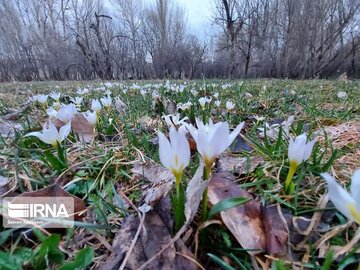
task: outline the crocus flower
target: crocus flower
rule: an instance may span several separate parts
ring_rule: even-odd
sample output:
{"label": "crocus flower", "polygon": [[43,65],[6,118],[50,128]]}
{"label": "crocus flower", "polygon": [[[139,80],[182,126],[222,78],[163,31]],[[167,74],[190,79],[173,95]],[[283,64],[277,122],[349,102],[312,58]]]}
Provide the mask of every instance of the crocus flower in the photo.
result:
{"label": "crocus flower", "polygon": [[51,92],[49,95],[51,98],[58,102],[59,102],[61,94],[60,92]]}
{"label": "crocus flower", "polygon": [[290,139],[289,144],[288,152],[288,156],[290,161],[290,163],[294,163],[296,167],[302,163],[304,161],[308,160],[311,154],[314,145],[316,141],[314,140],[307,142],[307,138],[306,134],[301,134],[295,138],[295,140]]}
{"label": "crocus flower", "polygon": [[55,147],[60,143],[67,137],[70,132],[71,128],[71,122],[69,122],[63,126],[62,126],[59,131],[52,122],[49,122],[48,125],[45,124],[42,131],[40,132],[32,132],[25,135],[25,137],[32,136],[34,136],[38,138],[42,141],[47,144],[49,144]]}
{"label": "crocus flower", "polygon": [[221,101],[219,100],[217,100],[214,102],[217,107],[220,107],[221,103]]}
{"label": "crocus flower", "polygon": [[96,112],[92,112],[88,111],[84,113],[83,114],[85,118],[86,118],[90,125],[94,127],[96,125],[97,121],[97,116]]}
{"label": "crocus flower", "polygon": [[180,115],[179,113],[175,115],[173,115],[171,114],[162,116],[162,117],[165,121],[168,126],[168,127],[172,127],[181,125],[185,122],[184,121],[188,120],[188,117],[184,117],[183,119],[180,119]]}
{"label": "crocus flower", "polygon": [[231,101],[230,100],[226,102],[226,109],[229,110],[229,111],[234,109],[235,108],[235,104]]}
{"label": "crocus flower", "polygon": [[210,103],[212,99],[210,98],[204,97],[202,97],[198,100],[203,110],[205,107],[206,103]]}
{"label": "crocus flower", "polygon": [[189,143],[185,135],[185,127],[180,127],[178,131],[173,127],[171,127],[169,135],[170,137],[170,142],[163,133],[159,131],[158,135],[159,141],[159,154],[161,163],[168,169],[172,172],[176,179],[176,186],[180,185],[180,182],[184,168],[189,164],[190,158],[190,150]]}
{"label": "crocus flower", "polygon": [[47,115],[51,118],[49,119],[53,120],[56,119],[57,111],[53,108],[52,107],[47,109],[46,110]]}
{"label": "crocus flower", "polygon": [[101,111],[102,107],[102,106],[99,100],[97,100],[93,99],[91,105],[91,109],[97,113],[99,113]]}
{"label": "crocus flower", "polygon": [[81,105],[83,101],[83,97],[77,97],[69,99],[75,104],[78,106],[80,106]]}
{"label": "crocus flower", "polygon": [[344,215],[351,220],[356,222],[360,225],[360,169],[356,170],[351,179],[350,193],[348,192],[336,182],[334,178],[330,174],[326,173],[322,173],[321,175],[326,181],[328,185],[328,190],[330,199],[338,210]]}
{"label": "crocus flower", "polygon": [[56,116],[56,118],[60,120],[64,123],[66,123],[70,122],[72,118],[76,115],[78,111],[75,105],[76,104],[70,104],[66,105],[63,105],[57,113]]}
{"label": "crocus flower", "polygon": [[184,123],[184,124],[189,131],[196,143],[197,149],[205,163],[205,167],[211,168],[212,165],[216,157],[226,150],[232,143],[241,130],[244,125],[243,122],[238,125],[233,132],[230,133],[229,126],[227,122],[219,122],[214,125],[211,119],[210,119],[208,124],[205,124],[198,119],[196,119],[197,128],[191,125]]}
{"label": "crocus flower", "polygon": [[104,107],[110,107],[112,105],[112,101],[111,96],[106,96],[100,99],[101,103]]}
{"label": "crocus flower", "polygon": [[45,104],[47,102],[48,96],[49,95],[45,95],[40,94],[36,96],[35,95],[35,100],[40,103],[43,104]]}
{"label": "crocus flower", "polygon": [[189,102],[183,103],[178,103],[177,106],[177,110],[181,109],[183,111],[190,109],[190,108],[192,104],[190,101]]}
{"label": "crocus flower", "polygon": [[213,94],[214,98],[218,99],[219,95],[219,93],[217,92]]}
{"label": "crocus flower", "polygon": [[314,140],[307,142],[307,138],[306,134],[301,134],[295,138],[295,140],[290,139],[289,143],[288,152],[288,156],[290,164],[290,166],[287,178],[285,184],[285,192],[288,194],[293,192],[294,190],[294,184],[292,181],[292,179],[297,168],[302,162],[308,160],[311,154],[314,145],[316,141]]}

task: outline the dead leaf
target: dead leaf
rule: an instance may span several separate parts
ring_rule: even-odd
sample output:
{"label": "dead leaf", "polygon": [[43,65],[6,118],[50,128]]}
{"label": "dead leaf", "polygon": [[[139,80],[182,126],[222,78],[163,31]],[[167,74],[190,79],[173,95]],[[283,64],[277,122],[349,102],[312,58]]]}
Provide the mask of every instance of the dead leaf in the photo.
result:
{"label": "dead leaf", "polygon": [[253,147],[250,146],[241,135],[238,135],[235,140],[234,146],[230,147],[231,152],[236,153],[238,153],[244,151],[249,152],[253,150]]}
{"label": "dead leaf", "polygon": [[83,114],[77,114],[72,118],[71,123],[71,127],[75,134],[76,133],[78,137],[79,135],[80,140],[86,143],[90,143],[93,140],[94,136],[94,129],[88,121]]}
{"label": "dead leaf", "polygon": [[262,208],[263,221],[263,225],[265,229],[266,241],[266,247],[268,255],[274,255],[282,257],[288,255],[288,241],[289,235],[287,226],[286,222],[283,218],[281,213],[278,212],[282,210],[279,205],[270,205]]}
{"label": "dead leaf", "polygon": [[30,108],[30,104],[27,104],[16,110],[14,110],[10,112],[5,115],[4,114],[1,118],[7,121],[12,121],[17,120]]}
{"label": "dead leaf", "polygon": [[[45,188],[30,192],[25,192],[18,196],[16,197],[70,197],[74,199],[74,212],[77,213],[83,212],[86,209],[85,204],[81,199],[73,195],[62,189],[59,185],[55,184],[54,184]],[[82,220],[82,216],[80,214],[76,214],[73,218],[77,221],[81,221]]]}
{"label": "dead leaf", "polygon": [[148,162],[144,164],[139,162],[140,163],[136,163],[131,171],[135,174],[142,176],[152,183],[156,184],[164,181],[166,182],[171,181],[171,182],[175,181],[173,174],[170,171],[163,167],[153,162]]}
{"label": "dead leaf", "polygon": [[9,186],[10,180],[8,177],[0,176],[0,196],[7,192],[9,190]]}
{"label": "dead leaf", "polygon": [[229,154],[222,154],[218,162],[218,171],[230,171],[239,174],[239,175],[248,174],[254,171],[257,167],[265,162],[263,158],[259,157],[248,157],[250,158],[236,156]]}
{"label": "dead leaf", "polygon": [[[164,207],[157,209],[157,208],[146,215],[141,233],[127,261],[125,269],[139,269],[147,260],[151,258],[171,241],[171,236],[170,231],[167,225],[168,222],[164,220],[164,215],[171,217],[170,207]],[[140,219],[133,216],[128,216],[124,221],[122,227],[113,241],[113,247],[115,254],[111,255],[105,263],[99,268],[103,270],[118,270],[127,252],[130,251],[131,244],[140,225]],[[189,257],[193,257],[192,255],[181,242],[176,242],[176,245],[171,245],[158,257],[149,264],[145,269],[196,269],[196,265],[192,262],[177,254],[177,250],[181,253]],[[169,199],[167,204],[170,204]]]}
{"label": "dead leaf", "polygon": [[0,120],[0,133],[2,137],[7,138],[14,138],[15,136],[15,132],[18,131],[22,131],[23,129],[23,128],[20,124],[13,122]]}
{"label": "dead leaf", "polygon": [[203,194],[205,190],[208,185],[208,181],[204,181],[202,176],[203,176],[204,163],[202,161],[199,165],[197,170],[195,174],[191,180],[190,180],[186,189],[186,193],[185,214],[186,220],[188,224],[192,221],[197,212],[198,208],[203,196]]}
{"label": "dead leaf", "polygon": [[214,205],[225,199],[235,197],[245,197],[251,199],[249,202],[220,213],[222,219],[224,223],[244,249],[251,249],[247,252],[252,255],[260,253],[264,251],[266,247],[266,241],[265,234],[262,222],[262,217],[260,207],[260,202],[254,199],[248,192],[241,188],[231,180],[225,179],[223,175],[219,174],[214,174],[209,182],[208,191],[208,199],[210,204]]}

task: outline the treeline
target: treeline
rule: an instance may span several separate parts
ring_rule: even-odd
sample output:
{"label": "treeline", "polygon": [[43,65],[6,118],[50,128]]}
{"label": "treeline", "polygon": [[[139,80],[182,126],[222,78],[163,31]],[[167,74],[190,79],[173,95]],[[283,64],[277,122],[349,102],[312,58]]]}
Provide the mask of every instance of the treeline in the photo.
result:
{"label": "treeline", "polygon": [[186,12],[172,0],[108,0],[12,0],[0,2],[0,81],[61,80],[115,79],[192,78],[286,77],[293,78],[334,77],[346,72],[350,77],[360,77],[360,0],[213,0],[213,23],[209,23],[209,33],[214,33],[206,40],[201,40],[187,27]]}

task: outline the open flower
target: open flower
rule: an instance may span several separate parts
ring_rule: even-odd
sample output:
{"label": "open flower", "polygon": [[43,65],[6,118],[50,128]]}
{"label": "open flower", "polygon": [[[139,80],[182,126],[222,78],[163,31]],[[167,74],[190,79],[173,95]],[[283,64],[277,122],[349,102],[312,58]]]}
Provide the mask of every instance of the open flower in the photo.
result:
{"label": "open flower", "polygon": [[197,145],[197,149],[205,163],[206,167],[211,167],[216,157],[226,150],[232,143],[241,130],[244,125],[243,122],[238,125],[233,132],[230,133],[229,126],[227,122],[219,122],[214,125],[211,119],[210,119],[208,124],[205,124],[198,119],[196,119],[197,128],[191,125],[184,123],[184,124],[194,139]]}
{"label": "open flower", "polygon": [[235,104],[231,101],[229,99],[226,103],[226,109],[229,111],[234,109],[235,108]]}
{"label": "open flower", "polygon": [[101,103],[104,107],[110,107],[112,105],[112,101],[111,96],[107,95],[109,96],[106,96],[100,99]]}
{"label": "open flower", "polygon": [[198,100],[200,104],[200,105],[202,108],[203,109],[204,109],[206,104],[211,102],[212,99],[207,97],[202,97]]}
{"label": "open flower", "polygon": [[57,112],[56,117],[56,118],[60,120],[64,123],[72,122],[71,121],[71,119],[76,115],[78,111],[75,105],[76,104],[69,104],[67,105],[63,105],[59,111]]}
{"label": "open flower", "polygon": [[92,127],[94,127],[96,125],[97,121],[97,116],[96,112],[92,112],[88,111],[82,114],[84,115],[84,116]]}
{"label": "open flower", "polygon": [[170,137],[170,142],[163,133],[159,131],[158,135],[159,139],[159,154],[161,163],[168,169],[172,172],[176,179],[177,186],[179,185],[182,175],[184,168],[189,164],[190,158],[190,150],[189,143],[185,135],[185,128],[181,126],[178,132],[174,127],[171,127],[169,135]]}
{"label": "open flower", "polygon": [[69,122],[65,125],[61,127],[59,131],[58,130],[52,122],[49,122],[47,126],[45,123],[43,130],[40,132],[32,132],[25,135],[25,137],[32,136],[34,136],[38,138],[42,141],[47,144],[49,144],[55,147],[60,143],[67,137],[70,132],[71,128],[71,122]]}
{"label": "open flower", "polygon": [[309,142],[307,142],[307,138],[306,134],[301,134],[294,139],[296,140],[290,139],[289,143],[288,154],[288,155],[290,163],[292,163],[296,164],[296,167],[302,163],[304,161],[308,160],[311,154],[314,145],[316,141],[317,140],[313,140]]}
{"label": "open flower", "polygon": [[173,115],[171,114],[162,116],[162,117],[165,121],[168,126],[168,127],[172,127],[181,125],[185,122],[184,121],[188,120],[188,117],[184,117],[183,119],[180,119],[180,115],[179,113],[175,115]]}
{"label": "open flower", "polygon": [[83,101],[83,97],[74,97],[76,98],[72,98],[70,99],[72,103],[73,102],[75,105],[76,103],[76,106],[80,107]]}
{"label": "open flower", "polygon": [[102,106],[99,100],[97,100],[93,99],[91,105],[91,109],[97,113],[101,113],[100,112],[102,108]]}
{"label": "open flower", "polygon": [[60,92],[52,92],[48,95],[57,102],[59,102],[61,94]]}
{"label": "open flower", "polygon": [[40,94],[35,96],[34,95],[34,100],[42,104],[45,104],[47,102],[48,96],[49,95],[44,95]]}
{"label": "open flower", "polygon": [[356,170],[351,179],[350,193],[348,192],[336,182],[334,178],[330,174],[326,173],[322,173],[321,175],[326,181],[328,185],[328,190],[330,199],[338,210],[344,215],[351,220],[356,222],[360,225],[360,169]]}

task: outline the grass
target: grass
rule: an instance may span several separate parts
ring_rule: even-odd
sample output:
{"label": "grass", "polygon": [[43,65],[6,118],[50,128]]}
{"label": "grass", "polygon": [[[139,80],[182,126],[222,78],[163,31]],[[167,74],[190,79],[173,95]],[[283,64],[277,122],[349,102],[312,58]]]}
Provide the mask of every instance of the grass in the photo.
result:
{"label": "grass", "polygon": [[[207,120],[210,116],[214,122],[227,120],[233,128],[241,121],[246,121],[244,138],[255,151],[236,154],[244,157],[261,156],[265,163],[248,174],[238,176],[237,183],[265,203],[278,203],[293,215],[321,221],[316,213],[335,212],[332,206],[321,204],[326,189],[324,181],[319,176],[319,172],[330,171],[336,173],[340,182],[348,186],[352,171],[360,167],[357,149],[360,144],[356,137],[346,137],[350,133],[346,131],[337,138],[323,132],[321,128],[360,121],[360,81],[350,82],[318,80],[301,81],[281,80],[244,80],[231,83],[230,87],[223,89],[224,81],[202,81],[174,82],[185,86],[183,92],[168,91],[163,81],[138,82],[139,87],[149,92],[144,95],[140,94],[138,86],[131,82],[122,82],[109,88],[113,97],[119,96],[127,105],[126,114],[121,114],[114,107],[102,113],[97,129],[98,133],[93,144],[82,144],[72,133],[66,143],[67,167],[56,167],[56,160],[47,164],[42,158],[45,150],[57,155],[49,146],[34,138],[22,138],[28,132],[41,129],[41,125],[48,117],[40,107],[34,107],[15,121],[23,125],[23,130],[13,138],[1,138],[0,143],[0,175],[10,179],[10,190],[19,194],[31,190],[35,191],[57,182],[73,195],[83,199],[87,208],[87,219],[65,233],[54,233],[48,236],[34,229],[30,238],[26,237],[17,230],[2,228],[0,234],[0,269],[21,269],[26,266],[35,269],[49,267],[54,269],[62,265],[65,270],[75,266],[83,268],[99,266],[111,253],[105,246],[110,246],[125,217],[135,211],[127,205],[126,200],[136,204],[143,194],[144,182],[140,179],[134,178],[131,172],[133,164],[139,161],[153,160],[159,164],[158,147],[153,141],[159,129],[165,132],[167,128],[160,116],[173,112],[175,104],[191,101],[193,105],[190,110],[181,112],[182,117],[188,116],[192,121],[196,115]],[[328,269],[335,259],[333,255],[324,257],[324,252],[330,250],[338,251],[349,242],[357,229],[356,224],[349,224],[341,214],[337,213],[328,223],[328,230],[316,233],[316,240],[312,239],[313,235],[302,235],[304,242],[296,246],[297,264],[314,269]],[[107,88],[99,81],[84,82],[52,82],[8,83],[0,85],[0,112],[4,114],[23,105],[26,99],[34,94],[61,91],[64,101],[76,95],[77,88],[87,88],[91,90],[85,97],[82,111],[86,111],[92,98],[101,98]],[[291,134],[298,135],[305,131],[311,135],[319,138],[309,161],[299,167],[295,178],[297,189],[293,195],[286,195],[280,190],[289,169],[287,158],[288,140],[273,140],[268,137],[260,138],[258,128],[263,128],[265,124],[284,121],[291,115],[296,116],[290,130]],[[209,229],[209,245],[200,247],[198,261],[208,269],[252,269],[254,263],[224,226],[212,225]],[[203,96],[212,96],[217,91],[222,102],[218,109],[213,102],[202,109],[197,100]],[[344,256],[337,258],[344,266],[358,260],[356,245]],[[288,269],[291,265],[285,260],[271,259],[273,269]],[[197,161],[193,161],[184,173],[189,180],[197,166]],[[226,100],[232,100],[236,105],[235,109],[229,112],[224,108]],[[155,89],[163,98],[153,104],[151,93]],[[334,233],[323,245],[311,246],[330,233]],[[338,91],[345,91],[348,95],[347,100],[337,98]],[[89,241],[73,241],[90,235]],[[198,92],[196,98],[191,92],[192,88]],[[118,189],[124,193],[124,197],[119,196]],[[194,226],[201,225],[196,218]],[[260,121],[254,117],[265,117]],[[188,247],[193,250],[193,243]]]}

